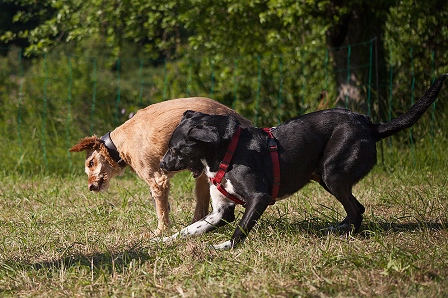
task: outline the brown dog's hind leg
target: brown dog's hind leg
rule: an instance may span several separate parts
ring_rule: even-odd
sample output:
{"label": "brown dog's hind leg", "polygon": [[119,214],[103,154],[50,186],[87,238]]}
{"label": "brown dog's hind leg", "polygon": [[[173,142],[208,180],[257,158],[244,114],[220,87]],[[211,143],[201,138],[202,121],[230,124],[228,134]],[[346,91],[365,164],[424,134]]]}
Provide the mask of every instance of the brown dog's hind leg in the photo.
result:
{"label": "brown dog's hind leg", "polygon": [[208,178],[205,174],[201,174],[196,180],[195,190],[196,208],[195,206],[194,216],[191,222],[195,222],[203,218],[209,214],[210,192],[210,187]]}

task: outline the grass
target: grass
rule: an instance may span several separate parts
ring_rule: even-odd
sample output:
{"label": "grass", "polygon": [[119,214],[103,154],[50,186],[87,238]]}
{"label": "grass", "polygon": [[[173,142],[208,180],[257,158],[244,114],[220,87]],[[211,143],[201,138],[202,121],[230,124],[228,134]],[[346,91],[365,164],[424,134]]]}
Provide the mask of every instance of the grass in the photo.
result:
{"label": "grass", "polygon": [[[0,183],[0,297],[32,297],[41,296],[64,297],[166,297],[289,297],[293,296],[318,297],[440,297],[448,295],[448,192],[447,188],[448,178],[443,170],[403,170],[389,173],[378,167],[355,188],[354,193],[367,208],[361,233],[344,238],[327,232],[325,228],[342,220],[344,213],[339,203],[316,184],[311,184],[297,194],[269,208],[241,248],[229,251],[216,251],[209,249],[209,244],[227,240],[234,230],[231,225],[209,234],[168,245],[139,242],[139,234],[157,227],[155,213],[146,184],[131,174],[113,181],[109,193],[95,194],[87,192],[85,176],[49,177],[42,176],[31,178],[3,176]],[[193,209],[192,179],[188,172],[175,177],[171,194],[171,216],[174,232],[190,223]],[[237,206],[237,217],[241,218],[242,208]]]}

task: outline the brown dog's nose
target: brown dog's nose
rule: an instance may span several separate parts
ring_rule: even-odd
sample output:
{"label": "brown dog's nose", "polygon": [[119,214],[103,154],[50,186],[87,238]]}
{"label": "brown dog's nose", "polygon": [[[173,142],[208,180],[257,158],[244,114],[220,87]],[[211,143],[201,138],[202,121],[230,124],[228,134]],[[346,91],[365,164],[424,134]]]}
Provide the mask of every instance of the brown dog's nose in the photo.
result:
{"label": "brown dog's nose", "polygon": [[89,191],[96,191],[97,190],[97,186],[94,184],[93,183],[89,183],[88,187]]}

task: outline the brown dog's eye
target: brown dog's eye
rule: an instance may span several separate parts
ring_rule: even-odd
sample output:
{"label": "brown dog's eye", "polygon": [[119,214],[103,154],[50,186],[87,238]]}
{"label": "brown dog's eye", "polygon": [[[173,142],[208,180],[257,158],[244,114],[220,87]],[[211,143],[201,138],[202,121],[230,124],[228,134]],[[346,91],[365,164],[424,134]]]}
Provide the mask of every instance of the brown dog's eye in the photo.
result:
{"label": "brown dog's eye", "polygon": [[94,161],[95,160],[91,159],[88,164],[89,169],[90,168],[94,166]]}

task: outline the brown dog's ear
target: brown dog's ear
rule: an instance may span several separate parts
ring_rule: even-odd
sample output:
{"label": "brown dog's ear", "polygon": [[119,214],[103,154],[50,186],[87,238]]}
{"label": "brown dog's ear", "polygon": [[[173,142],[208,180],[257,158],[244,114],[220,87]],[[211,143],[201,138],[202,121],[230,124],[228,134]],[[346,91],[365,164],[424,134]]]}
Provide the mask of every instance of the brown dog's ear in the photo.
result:
{"label": "brown dog's ear", "polygon": [[70,149],[69,148],[69,152],[81,152],[81,151],[93,149],[98,148],[100,141],[100,139],[96,136],[95,135],[91,137],[87,137],[83,139],[78,143],[75,145]]}

